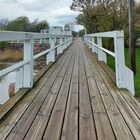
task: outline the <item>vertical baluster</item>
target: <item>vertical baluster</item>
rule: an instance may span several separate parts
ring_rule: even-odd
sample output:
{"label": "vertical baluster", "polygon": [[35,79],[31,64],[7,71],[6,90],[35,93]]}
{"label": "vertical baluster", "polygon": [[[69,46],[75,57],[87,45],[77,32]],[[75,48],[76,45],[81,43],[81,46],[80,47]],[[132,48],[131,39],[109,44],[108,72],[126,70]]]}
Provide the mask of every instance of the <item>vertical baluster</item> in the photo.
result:
{"label": "vertical baluster", "polygon": [[[57,55],[63,53],[63,45],[62,45],[58,47],[57,50]],[[63,38],[61,36],[60,38],[59,41],[60,39],[59,44],[61,44],[63,43]]]}
{"label": "vertical baluster", "polygon": [[[93,44],[92,46],[92,52],[95,53],[96,51],[95,52],[96,48]],[[95,37],[92,37],[92,43],[95,44]]]}
{"label": "vertical baluster", "polygon": [[49,39],[50,45],[50,49],[52,49],[47,55],[46,59],[46,63],[49,64],[51,62],[55,62],[55,38],[54,37],[50,37]]}
{"label": "vertical baluster", "polygon": [[102,38],[101,37],[97,37],[97,43],[99,48],[98,49],[98,59],[99,61],[103,61],[103,62],[107,63],[107,57],[105,52],[101,50],[102,46]]}
{"label": "vertical baluster", "polygon": [[30,89],[33,85],[33,51],[34,41],[32,40],[25,40],[24,45],[24,60],[29,60],[29,63],[24,65],[23,68],[23,87],[30,87]]}

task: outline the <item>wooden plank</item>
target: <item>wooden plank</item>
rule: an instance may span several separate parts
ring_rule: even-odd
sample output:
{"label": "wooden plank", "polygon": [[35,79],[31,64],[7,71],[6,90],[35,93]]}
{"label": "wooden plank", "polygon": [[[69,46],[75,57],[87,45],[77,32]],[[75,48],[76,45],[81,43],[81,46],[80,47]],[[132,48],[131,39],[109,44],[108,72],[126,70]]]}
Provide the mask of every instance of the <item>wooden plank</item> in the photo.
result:
{"label": "wooden plank", "polygon": [[36,117],[29,130],[24,139],[27,140],[32,139],[41,140],[44,132],[49,120],[54,106],[56,102],[57,96],[58,98],[59,91],[62,85],[65,75],[66,72],[69,67],[68,65],[70,65],[70,61],[73,61],[74,57],[74,56],[75,55],[71,54],[72,59],[69,59],[68,63],[66,63],[64,67],[59,74],[55,81],[55,82],[42,106],[39,111]]}
{"label": "wooden plank", "polygon": [[60,90],[60,92],[56,102],[51,116],[48,124],[46,128],[46,130],[42,139],[55,140],[56,140],[60,139],[62,126],[63,125],[63,121],[65,113],[66,106],[69,94],[69,89],[71,81],[73,69],[74,61],[71,61],[67,72]]}
{"label": "wooden plank", "polygon": [[22,89],[16,93],[16,95],[10,99],[0,107],[0,124],[1,122],[8,113],[10,113],[10,110],[11,112],[13,108],[16,104],[27,92],[28,91],[30,90],[27,88],[23,88],[25,89]]}
{"label": "wooden plank", "polygon": [[92,59],[92,61],[95,63],[92,65],[92,69],[98,73],[99,73],[98,75],[94,75],[95,79],[97,84],[103,101],[107,112],[113,129],[116,137],[119,140],[125,139],[129,140],[133,140],[134,139],[133,135],[132,135],[130,130],[124,120],[121,113],[116,104],[114,100],[110,94],[110,90],[109,92],[107,85],[106,87],[106,83],[104,83],[104,81],[101,76],[99,71],[100,71],[99,67],[97,70],[98,65],[99,65],[97,61],[91,57],[91,55],[92,54],[88,53]]}
{"label": "wooden plank", "polygon": [[99,90],[95,81],[93,73],[98,74],[94,72],[96,71],[93,71],[91,67],[92,63],[91,62],[87,57],[83,51],[84,56],[84,60],[86,72],[87,79],[89,90],[93,112],[95,123],[96,128],[97,136],[99,140],[114,140],[116,139],[113,132],[112,128],[107,115],[103,102],[100,95]]}
{"label": "wooden plank", "polygon": [[10,113],[8,117],[7,116],[6,120],[1,123],[0,128],[0,133],[2,138],[4,139],[15,125],[25,111],[28,107],[32,101],[38,93],[39,92],[41,88],[45,83],[48,78],[48,75],[51,73],[47,72],[48,73],[44,75],[44,76],[38,83],[34,88],[34,89],[30,91],[30,93],[26,95],[26,97],[22,100],[18,104],[14,109],[14,111]]}
{"label": "wooden plank", "polygon": [[[46,88],[42,88],[39,94],[35,99],[27,111],[19,122],[18,126],[17,124],[16,127],[12,130],[16,132],[15,133],[14,133],[10,136],[15,138],[13,139],[22,139],[26,133],[28,129],[30,126],[30,125],[34,119],[34,118],[36,115],[38,111],[38,110],[44,101],[47,96],[48,92],[49,94],[50,89],[54,82],[56,77],[57,77],[58,74],[61,69],[61,68],[63,65],[62,63],[62,66],[55,71],[54,74],[48,81],[45,85],[44,87]],[[67,60],[69,61],[69,57],[70,58],[69,56]],[[20,127],[20,132],[19,130]],[[19,131],[17,132],[15,131]]]}
{"label": "wooden plank", "polygon": [[[22,136],[23,138],[25,134],[37,113],[40,107],[47,96],[48,93],[55,80],[58,75],[60,71],[67,59],[69,59],[71,55],[69,55],[69,57],[65,60],[63,60],[59,67],[58,66],[49,78],[48,78],[47,82],[42,86],[46,87],[46,89],[42,88],[40,92],[39,90],[39,95],[38,93],[36,97],[33,101],[27,110],[22,117],[23,118],[19,120],[17,124],[9,135],[8,138],[9,139],[22,139]],[[26,128],[26,132],[25,130]]]}
{"label": "wooden plank", "polygon": [[133,98],[129,91],[123,89],[119,91],[121,92],[121,93],[124,98],[131,108],[135,113],[140,120],[140,102],[138,101],[137,100],[134,96]]}
{"label": "wooden plank", "polygon": [[92,111],[91,106],[91,102],[89,98],[89,91],[87,82],[86,77],[84,65],[83,58],[84,56],[82,54],[82,50],[80,50],[80,54],[81,54],[79,58],[79,139],[82,140],[88,139],[89,140],[95,140],[97,139],[96,134],[95,126],[94,124]]}
{"label": "wooden plank", "polygon": [[[19,90],[16,95],[12,98],[10,99],[0,107],[0,123],[3,118],[4,120],[4,117],[8,114],[6,113],[10,113],[19,101],[23,99],[22,98],[26,95],[28,91],[29,91],[31,90],[27,88],[25,89],[26,88]],[[38,81],[44,74],[46,72],[51,68],[53,64],[54,64],[56,63],[53,63],[49,64],[36,75],[34,79],[34,87],[35,85]],[[56,57],[56,60],[58,60],[62,55],[63,54],[59,55]]]}
{"label": "wooden plank", "polygon": [[[140,103],[132,96],[128,90],[123,89],[119,89],[119,90],[126,101],[135,113],[140,120]],[[101,65],[105,71],[105,73],[106,71],[108,75],[114,83],[116,83],[115,78],[114,79],[115,75],[114,71],[109,68],[106,64],[100,63],[98,64],[102,64]]]}
{"label": "wooden plank", "polygon": [[[74,64],[72,79],[70,87],[69,97],[68,100],[66,112],[64,120],[62,133],[61,136],[61,140],[78,140],[78,54],[79,50],[77,50],[76,56]],[[77,47],[77,49],[79,49],[78,45],[80,44],[78,44],[76,42],[75,47]]]}
{"label": "wooden plank", "polygon": [[1,123],[0,128],[0,132],[1,136],[0,134],[1,139],[5,139],[5,138],[18,121],[22,115],[28,107],[32,101],[36,96],[40,90],[57,67],[60,66],[61,62],[63,64],[64,61],[67,56],[67,53],[64,53],[66,54],[62,56],[55,64],[56,65],[53,65],[51,69],[49,69],[42,79],[40,79],[34,87],[29,94],[27,94],[23,100],[18,104],[12,113],[9,114],[11,115],[7,117],[5,121]]}
{"label": "wooden plank", "polygon": [[106,85],[110,92],[112,97],[113,97],[114,100],[122,115],[130,130],[133,134],[133,136],[136,138],[134,139],[139,139],[140,137],[140,121],[138,117],[136,115],[132,110],[125,100],[120,93],[119,90],[109,78],[104,71],[104,69],[102,69],[102,68],[98,63],[98,69],[100,69],[100,73],[106,84]]}

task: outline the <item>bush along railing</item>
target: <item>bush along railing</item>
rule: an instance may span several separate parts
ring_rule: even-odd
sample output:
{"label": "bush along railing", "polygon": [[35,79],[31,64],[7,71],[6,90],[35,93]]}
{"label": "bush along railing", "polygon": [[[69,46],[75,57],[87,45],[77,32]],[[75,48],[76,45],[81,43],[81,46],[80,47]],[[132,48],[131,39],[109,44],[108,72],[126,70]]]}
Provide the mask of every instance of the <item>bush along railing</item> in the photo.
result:
{"label": "bush along railing", "polygon": [[[84,41],[87,45],[88,46],[92,49],[92,52],[96,53],[98,56],[98,60],[101,61],[105,61],[103,62],[107,63],[107,53],[115,58],[115,63],[116,79],[116,83],[119,88],[126,88],[130,91],[132,95],[135,95],[134,84],[134,75],[132,71],[125,65],[124,45],[124,32],[122,31],[114,31],[110,32],[104,32],[100,33],[88,34],[84,36]],[[112,52],[102,47],[102,38],[113,38],[114,42],[114,48],[115,46],[114,52]],[[95,44],[95,40],[96,38],[96,42]]]}
{"label": "bush along railing", "polygon": [[[19,40],[23,42],[24,42],[24,56],[23,61],[22,61],[11,66],[7,68],[0,71],[0,77],[1,77],[13,71],[16,71],[16,81],[15,86],[16,92],[21,88],[32,88],[33,84],[33,68],[34,60],[42,56],[46,55],[46,64],[48,64],[51,62],[55,62],[55,56],[61,53],[69,46],[70,46],[73,40],[71,34],[63,33],[65,32],[59,34],[37,33],[19,32],[10,32],[0,31],[0,41],[14,41]],[[40,42],[45,39],[49,39],[50,47],[50,49],[48,49],[38,54],[34,55],[33,52],[34,44],[35,40],[40,40]],[[56,40],[56,38],[60,40],[58,45],[55,46]]]}

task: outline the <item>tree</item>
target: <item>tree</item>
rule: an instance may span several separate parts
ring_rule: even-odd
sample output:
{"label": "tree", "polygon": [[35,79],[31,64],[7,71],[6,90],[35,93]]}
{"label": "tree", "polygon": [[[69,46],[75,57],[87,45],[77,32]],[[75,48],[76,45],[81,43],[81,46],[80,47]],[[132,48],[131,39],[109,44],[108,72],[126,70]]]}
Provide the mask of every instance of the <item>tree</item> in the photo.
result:
{"label": "tree", "polygon": [[83,37],[85,34],[85,29],[81,30],[79,32],[79,37]]}
{"label": "tree", "polygon": [[43,29],[48,29],[49,27],[49,25],[47,21],[46,20],[38,21],[37,19],[32,22],[29,21],[28,17],[23,16],[19,17],[11,21],[10,20],[6,26],[6,30],[13,31],[17,31],[32,32],[40,32],[42,28]]}
{"label": "tree", "polygon": [[67,23],[64,27],[64,30],[67,31],[71,31],[70,25],[68,24]]}
{"label": "tree", "polygon": [[78,34],[76,31],[72,31],[73,38],[77,37],[77,33]]}
{"label": "tree", "polygon": [[33,32],[40,32],[42,28],[43,29],[48,29],[49,28],[49,24],[48,24],[47,20],[38,21],[38,19],[34,20],[34,22],[30,24],[30,30]]}
{"label": "tree", "polygon": [[10,31],[28,31],[29,21],[28,17],[23,16],[16,18],[16,19],[11,21],[7,24],[7,28],[6,29]]}
{"label": "tree", "polygon": [[136,33],[136,41],[140,36],[140,3],[135,3],[135,27],[136,31],[135,29]]}
{"label": "tree", "polygon": [[93,7],[93,6],[96,1],[97,0],[73,0],[71,6],[70,5],[71,10],[78,11],[82,11],[83,13],[84,9],[85,9],[89,7]]}
{"label": "tree", "polygon": [[136,73],[136,62],[135,53],[136,41],[135,26],[135,20],[134,16],[135,18],[134,9],[134,0],[128,0],[129,10],[129,48],[130,62],[130,66],[133,72]]}
{"label": "tree", "polygon": [[126,28],[128,24],[127,7],[127,0],[122,1],[106,0],[95,0],[97,1],[92,1],[93,5],[92,7],[91,4],[85,4],[89,6],[84,6],[82,14],[80,14],[77,18],[78,23],[83,25],[87,30],[88,33],[101,31],[114,30],[120,29],[123,27],[124,29],[124,25]]}

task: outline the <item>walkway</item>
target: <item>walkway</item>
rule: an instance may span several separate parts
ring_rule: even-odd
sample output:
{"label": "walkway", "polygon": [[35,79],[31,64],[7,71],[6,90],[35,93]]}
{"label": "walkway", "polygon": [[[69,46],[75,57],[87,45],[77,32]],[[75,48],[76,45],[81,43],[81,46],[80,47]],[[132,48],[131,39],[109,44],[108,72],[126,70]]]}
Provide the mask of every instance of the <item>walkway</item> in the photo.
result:
{"label": "walkway", "polygon": [[0,139],[13,140],[74,140],[131,140],[140,139],[140,104],[125,90],[121,90],[116,87],[113,81],[114,81],[113,73],[105,64],[97,62],[96,57],[86,48],[84,46],[83,42],[79,39],[73,42],[73,44],[44,75],[38,82],[30,92],[19,102],[1,123],[0,128]]}

